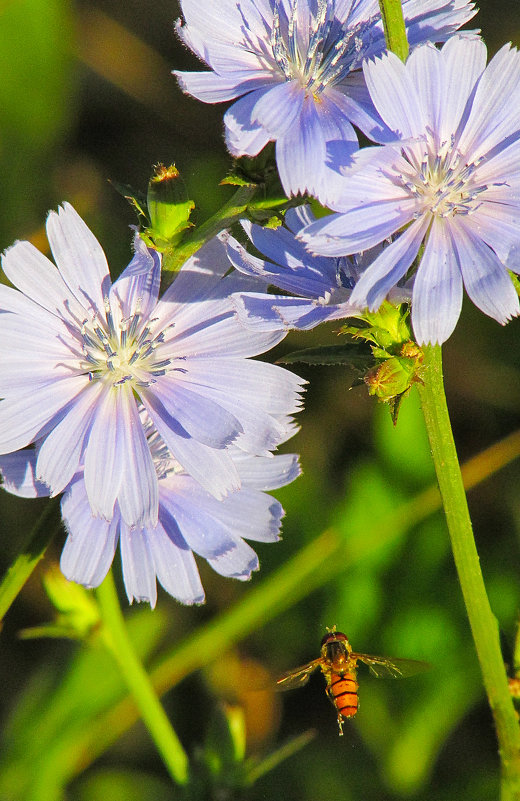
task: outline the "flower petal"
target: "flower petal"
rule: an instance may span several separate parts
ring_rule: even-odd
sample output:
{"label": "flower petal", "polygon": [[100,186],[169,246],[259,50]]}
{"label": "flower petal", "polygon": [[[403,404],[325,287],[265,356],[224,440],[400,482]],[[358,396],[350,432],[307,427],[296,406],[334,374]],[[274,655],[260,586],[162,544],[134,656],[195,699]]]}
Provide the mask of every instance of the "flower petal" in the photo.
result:
{"label": "flower petal", "polygon": [[234,548],[215,558],[210,558],[207,560],[211,567],[218,573],[223,576],[233,578],[244,581],[250,579],[252,572],[259,569],[259,563],[258,558],[254,550],[246,543],[242,540],[238,539]]}
{"label": "flower petal", "polygon": [[60,273],[70,290],[84,308],[103,313],[104,297],[108,295],[111,283],[106,257],[97,239],[70,204],[64,203],[58,212],[50,212],[47,221],[47,236]]}
{"label": "flower petal", "polygon": [[152,527],[158,523],[158,481],[155,467],[133,394],[130,388],[129,392],[120,393],[116,424],[120,430],[119,439],[120,458],[123,466],[122,479],[119,489],[118,498],[122,518],[129,527],[139,526]]}
{"label": "flower petal", "polygon": [[276,455],[269,459],[253,457],[245,454],[238,454],[235,459],[243,487],[250,487],[257,490],[266,491],[279,488],[291,482],[300,475],[301,471],[297,454],[284,454]]}
{"label": "flower petal", "polygon": [[390,202],[385,204],[381,203],[370,204],[357,207],[346,213],[337,213],[320,219],[303,230],[297,237],[307,244],[310,251],[331,256],[351,255],[372,248],[392,235],[411,219],[413,212],[412,207],[408,210],[402,205]]}
{"label": "flower petal", "polygon": [[261,74],[237,69],[226,75],[221,75],[208,71],[195,72],[173,71],[182,91],[189,94],[199,100],[208,103],[223,102],[235,99],[247,93],[263,89],[266,83],[271,83],[269,75]]}
{"label": "flower petal", "polygon": [[78,468],[83,449],[84,442],[96,404],[100,396],[102,389],[101,384],[91,384],[72,402],[62,418],[52,429],[40,445],[37,463],[37,477],[50,487],[53,495],[60,494],[72,479]]}
{"label": "flower petal", "polygon": [[118,402],[119,393],[108,388],[98,402],[85,451],[85,458],[84,473],[86,490],[92,514],[110,521],[114,514],[114,507],[123,477],[124,465],[119,444],[122,438],[121,423],[117,418]]}
{"label": "flower petal", "polygon": [[238,538],[242,537],[249,540],[264,542],[275,542],[279,540],[279,532],[284,511],[280,503],[270,496],[252,489],[243,489],[239,492],[230,495],[222,502],[215,501],[214,508],[214,517],[224,524]]}
{"label": "flower petal", "polygon": [[215,517],[214,510],[221,504],[228,501],[217,501],[206,493],[189,477],[184,476],[177,479],[170,493],[162,493],[162,506],[174,520],[183,538],[191,549],[196,553],[206,559],[216,557],[223,554],[234,547],[235,541],[226,524]]}
{"label": "flower petal", "polygon": [[149,540],[149,545],[153,558],[157,578],[165,590],[184,605],[199,604],[204,602],[205,596],[196,563],[192,552],[183,539],[179,531],[175,520],[162,510],[160,522],[150,535]]}
{"label": "flower petal", "polygon": [[[288,331],[292,329],[303,330],[309,330],[330,319],[337,319],[339,306],[330,305],[322,305],[310,299],[258,293],[240,293],[232,296],[237,308],[240,321],[246,326],[259,331]],[[343,306],[339,317],[345,317],[358,313],[358,309]]]}
{"label": "flower petal", "polygon": [[269,131],[260,123],[253,120],[252,113],[259,99],[271,91],[271,86],[251,92],[242,97],[233,104],[224,115],[226,145],[231,154],[236,157],[245,156],[256,156],[267,144],[271,138]]}
{"label": "flower petal", "polygon": [[394,53],[390,52],[373,61],[364,61],[363,70],[367,86],[374,104],[386,125],[401,138],[409,138],[423,133],[427,123],[417,90],[405,65]]}
{"label": "flower petal", "polygon": [[61,557],[60,564],[61,569],[66,578],[90,588],[99,586],[105,577],[112,563],[119,535],[119,517],[109,522],[92,516],[83,481],[79,480],[73,484],[62,500],[61,506],[62,514],[68,535]]}
{"label": "flower petal", "polygon": [[182,385],[182,373],[178,380],[171,378],[153,386],[153,392],[171,417],[177,420],[184,430],[192,437],[198,441],[213,448],[221,449],[226,447],[243,431],[243,427],[237,418],[218,402],[211,400],[203,390],[199,392],[193,391]]}
{"label": "flower petal", "polygon": [[62,409],[66,408],[70,402],[83,388],[85,383],[84,378],[80,376],[52,382],[38,384],[37,391],[27,392],[14,394],[0,402],[0,453],[9,453],[25,447],[36,439]]}
{"label": "flower petal", "polygon": [[282,136],[293,126],[298,126],[301,112],[304,105],[305,94],[298,81],[288,81],[276,85],[267,92],[261,94],[251,111],[251,119],[262,126],[269,134],[272,140]]}
{"label": "flower petal", "polygon": [[[349,121],[338,106],[325,93],[318,104],[310,94],[305,97],[298,120],[291,124],[284,133],[277,133],[276,156],[279,173],[286,194],[312,194],[325,204],[337,194],[336,182],[343,182],[335,162],[341,152],[340,162],[350,163],[352,154],[358,149],[357,137]],[[334,169],[330,169],[329,162],[334,165]]]}
{"label": "flower petal", "polygon": [[293,414],[301,409],[301,394],[306,381],[285,368],[265,362],[230,358],[223,358],[218,360],[193,360],[180,379],[189,385],[199,385],[220,392],[222,398],[230,395],[234,401],[238,401],[245,407],[259,407],[271,414]]}
{"label": "flower petal", "polygon": [[457,233],[454,237],[454,244],[458,254],[465,289],[473,302],[482,311],[502,324],[506,323],[513,317],[520,313],[519,298],[507,270],[494,253],[479,237],[468,224],[460,223],[457,227]]}
{"label": "flower petal", "polygon": [[121,521],[120,547],[124,582],[129,604],[135,600],[139,602],[148,601],[152,609],[155,607],[157,598],[156,577],[154,562],[149,543],[149,538],[154,535],[151,530],[138,528],[130,529]]}
{"label": "flower petal", "polygon": [[10,493],[19,497],[28,498],[46,497],[49,496],[49,488],[44,484],[37,480],[35,467],[36,461],[36,451],[32,449],[28,449],[8,454],[4,456],[0,457],[0,469],[1,485],[3,489]]}
{"label": "flower petal", "polygon": [[439,141],[449,141],[450,137],[458,130],[470,97],[479,78],[486,66],[487,50],[483,41],[477,36],[467,34],[454,36],[448,40],[442,49],[442,64],[444,73],[443,102],[440,107],[439,128]]}
{"label": "flower petal", "polygon": [[117,324],[134,313],[137,308],[144,319],[149,317],[157,303],[160,288],[161,270],[161,258],[157,251],[147,247],[137,233],[134,237],[134,256],[119,278],[114,283],[111,289],[110,298],[112,313],[118,312]]}
{"label": "flower petal", "polygon": [[471,110],[458,144],[459,149],[466,154],[471,153],[473,161],[477,161],[510,134],[517,130],[520,126],[520,54],[508,44],[503,46],[493,58],[481,76],[472,103]]}
{"label": "flower petal", "polygon": [[415,336],[419,344],[441,344],[451,335],[459,317],[462,304],[462,278],[449,226],[444,220],[439,219],[432,225],[418,271],[415,278],[412,301],[412,323]]}
{"label": "flower petal", "polygon": [[313,298],[321,297],[337,284],[337,261],[329,258],[312,256],[298,240],[285,228],[279,228],[275,230],[264,229],[257,225],[251,226],[244,224],[244,229],[257,249],[270,258],[276,258],[277,263],[266,261],[250,255],[240,243],[232,237],[228,237],[227,242],[228,257],[237,270],[249,275],[261,278],[264,282],[273,284],[282,290]]}
{"label": "flower petal", "polygon": [[190,437],[167,412],[154,394],[142,394],[143,402],[159,433],[174,457],[186,471],[209,492],[218,498],[222,498],[230,492],[239,489],[240,485],[238,474],[231,458],[225,450],[212,449]]}
{"label": "flower petal", "polygon": [[[2,268],[8,278],[16,287],[36,304],[54,315],[63,316],[65,311],[69,315],[76,315],[81,320],[84,314],[84,309],[78,302],[54,265],[28,241],[17,242],[2,255]],[[44,321],[48,320],[35,310],[31,309],[31,315],[35,313]],[[2,302],[2,310],[7,307]]]}
{"label": "flower petal", "polygon": [[377,310],[391,289],[404,275],[416,257],[430,221],[425,217],[414,222],[392,243],[386,248],[364,272],[353,290],[350,300],[350,305]]}

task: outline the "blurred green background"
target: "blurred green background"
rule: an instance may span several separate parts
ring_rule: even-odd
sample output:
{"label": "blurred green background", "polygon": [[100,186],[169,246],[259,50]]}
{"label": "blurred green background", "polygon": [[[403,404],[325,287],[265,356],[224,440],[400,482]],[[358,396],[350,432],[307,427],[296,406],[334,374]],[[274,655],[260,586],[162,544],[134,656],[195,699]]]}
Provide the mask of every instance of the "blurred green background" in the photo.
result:
{"label": "blurred green background", "polygon": [[[164,696],[165,707],[190,755],[200,754],[222,700],[245,705],[249,755],[258,759],[289,739],[314,728],[313,742],[262,777],[243,795],[249,799],[354,800],[487,801],[498,797],[496,745],[441,514],[409,516],[389,537],[387,529],[401,507],[435,481],[416,395],[409,396],[394,430],[387,410],[368,398],[364,388],[348,389],[353,376],[345,369],[299,367],[298,372],[310,381],[300,432],[287,448],[301,453],[304,476],[277,494],[287,510],[282,543],[257,547],[263,568],[248,585],[226,581],[200,564],[208,601],[203,608],[182,608],[161,590],[157,609],[133,608],[127,612],[134,644],[150,666],[160,664],[184,640],[195,665],[210,662],[204,670],[181,669],[182,681]],[[223,106],[206,106],[182,95],[169,71],[174,68],[197,68],[197,61],[177,42],[172,23],[179,15],[179,3],[105,0],[72,3],[61,0],[0,0],[0,184],[2,188],[0,250],[25,237],[46,249],[43,224],[47,210],[66,200],[72,202],[101,240],[115,274],[129,261],[132,210],[107,182],[111,179],[144,189],[154,164],[176,162],[197,205],[197,220],[203,220],[228,198],[231,189],[217,185],[230,167],[221,136]],[[53,619],[53,609],[42,587],[42,576],[59,557],[64,538],[62,531],[7,616],[1,635],[0,662],[3,745],[0,750],[0,801],[120,801],[179,798],[142,724],[126,725],[122,708],[114,706],[126,693],[115,668],[101,649],[58,639],[22,640],[18,632]],[[466,305],[456,332],[444,348],[447,394],[461,460],[468,458],[520,427],[520,357],[518,320],[503,329]],[[433,667],[429,673],[400,682],[379,682],[360,669],[360,712],[339,740],[334,711],[325,697],[323,680],[317,675],[306,688],[282,696],[247,692],[245,685],[268,687],[267,674],[274,675],[317,657],[325,627],[335,624],[349,635],[355,651],[426,659]],[[520,604],[519,564],[520,464],[516,461],[470,492],[469,500],[485,579],[503,634],[505,659],[511,661]],[[40,502],[25,503],[1,494],[0,569],[4,572],[43,508]],[[481,27],[491,53],[509,39],[520,45],[520,15],[516,3],[483,1],[474,25]],[[320,559],[318,539],[316,567],[296,591],[280,592],[282,571],[299,570],[296,555],[332,525],[336,545],[330,558]],[[227,637],[226,610],[239,609],[265,583],[265,608]],[[334,328],[288,338],[274,355],[335,339]],[[206,656],[220,639],[236,645],[215,659]],[[211,797],[224,801],[234,793],[225,786]],[[205,624],[211,626],[205,640],[193,639]],[[164,669],[163,687],[173,683]]]}

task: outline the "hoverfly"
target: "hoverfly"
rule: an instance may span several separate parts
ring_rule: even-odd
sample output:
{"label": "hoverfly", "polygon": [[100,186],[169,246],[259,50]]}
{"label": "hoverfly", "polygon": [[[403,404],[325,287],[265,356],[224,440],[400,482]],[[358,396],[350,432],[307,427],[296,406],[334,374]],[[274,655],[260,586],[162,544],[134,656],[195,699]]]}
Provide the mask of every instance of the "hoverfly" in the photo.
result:
{"label": "hoverfly", "polygon": [[321,640],[321,656],[305,665],[283,674],[276,682],[278,690],[290,690],[305,685],[314,671],[320,667],[327,683],[326,692],[336,710],[340,736],[343,735],[343,719],[353,717],[358,711],[358,684],[356,678],[358,660],[367,664],[372,674],[379,678],[389,677],[396,678],[406,677],[425,670],[429,667],[427,663],[415,660],[403,659],[395,659],[353,652],[347,636],[341,632],[337,632],[334,627]]}

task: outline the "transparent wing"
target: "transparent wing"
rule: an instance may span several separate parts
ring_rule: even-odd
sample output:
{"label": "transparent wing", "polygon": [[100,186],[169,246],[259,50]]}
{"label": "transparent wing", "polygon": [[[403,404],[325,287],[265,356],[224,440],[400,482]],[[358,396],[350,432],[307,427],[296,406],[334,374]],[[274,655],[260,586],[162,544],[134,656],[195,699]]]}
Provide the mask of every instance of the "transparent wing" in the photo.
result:
{"label": "transparent wing", "polygon": [[322,664],[322,659],[319,658],[307,664],[282,674],[277,680],[275,690],[284,691],[294,689],[305,685],[309,679],[310,675]]}
{"label": "transparent wing", "polygon": [[428,670],[431,666],[426,662],[417,660],[396,658],[389,658],[378,656],[355,653],[351,653],[351,660],[360,661],[367,665],[374,676],[378,678],[405,678]]}

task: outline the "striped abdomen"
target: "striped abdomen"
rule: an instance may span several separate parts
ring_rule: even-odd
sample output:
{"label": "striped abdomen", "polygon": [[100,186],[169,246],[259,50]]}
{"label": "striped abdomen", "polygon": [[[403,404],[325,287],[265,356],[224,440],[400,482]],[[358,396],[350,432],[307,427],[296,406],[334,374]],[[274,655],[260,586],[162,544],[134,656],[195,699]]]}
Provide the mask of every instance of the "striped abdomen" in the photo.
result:
{"label": "striped abdomen", "polygon": [[358,707],[358,685],[353,673],[346,673],[342,674],[331,672],[329,684],[327,688],[328,694],[338,713],[338,720],[340,715],[346,718],[352,717],[356,714]]}

